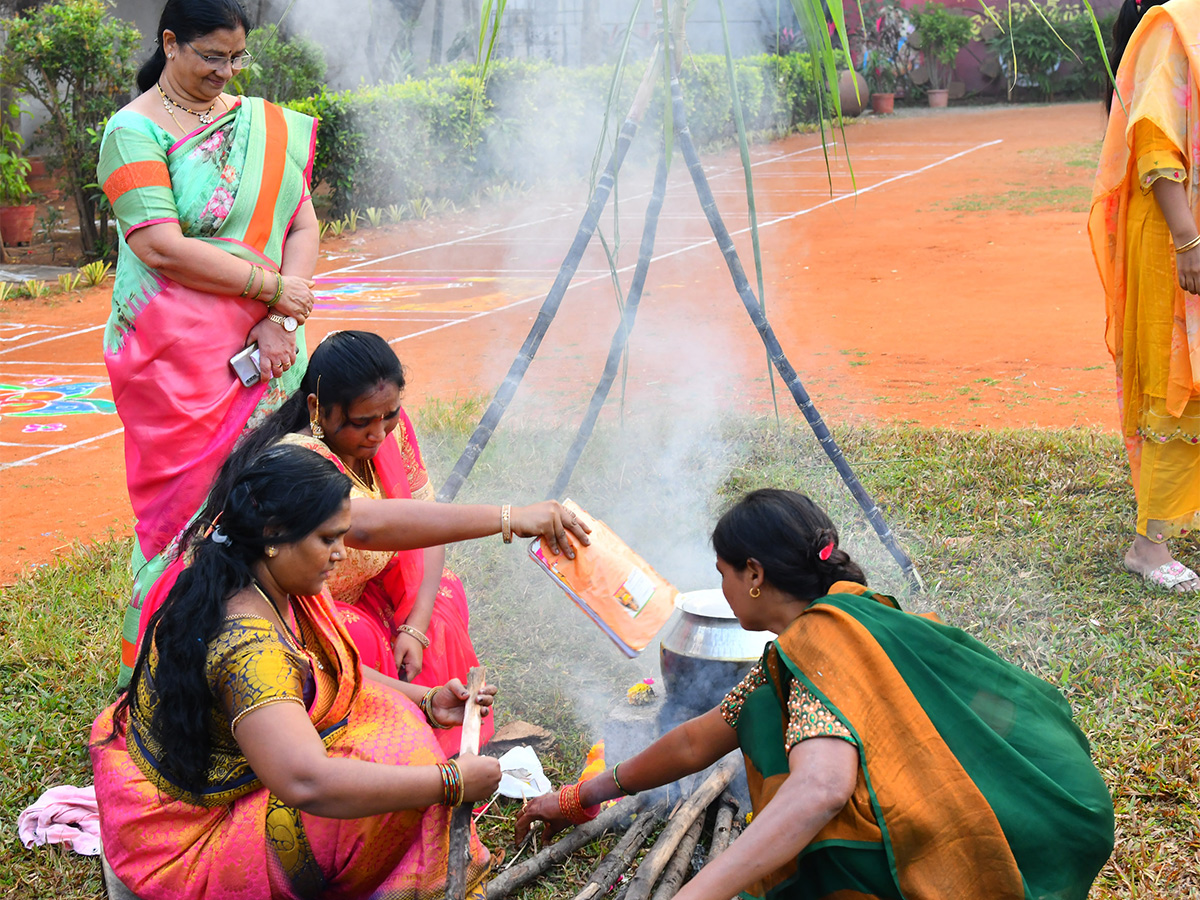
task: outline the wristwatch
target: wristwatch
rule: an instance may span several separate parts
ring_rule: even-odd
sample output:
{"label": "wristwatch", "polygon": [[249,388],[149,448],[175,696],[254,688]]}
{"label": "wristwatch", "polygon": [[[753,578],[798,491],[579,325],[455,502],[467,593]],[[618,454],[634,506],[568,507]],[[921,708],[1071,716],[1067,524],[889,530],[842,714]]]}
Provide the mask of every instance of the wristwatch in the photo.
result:
{"label": "wristwatch", "polygon": [[276,313],[270,313],[267,318],[283,327],[286,332],[290,333],[295,332],[298,326],[296,319],[290,316],[286,316]]}

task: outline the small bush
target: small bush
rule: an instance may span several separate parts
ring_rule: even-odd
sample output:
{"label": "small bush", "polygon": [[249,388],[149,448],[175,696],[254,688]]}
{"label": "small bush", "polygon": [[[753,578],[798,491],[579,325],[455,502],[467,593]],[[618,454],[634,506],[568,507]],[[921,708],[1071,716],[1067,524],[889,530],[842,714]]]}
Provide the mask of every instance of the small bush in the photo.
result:
{"label": "small bush", "polygon": [[[613,71],[608,65],[569,69],[539,61],[503,60],[494,63],[485,92],[472,117],[471,102],[475,84],[475,66],[440,67],[420,79],[335,93],[324,91],[286,105],[320,119],[313,186],[326,185],[335,216],[344,216],[351,208],[406,206],[428,199],[460,201],[495,184],[531,184],[552,172],[571,178],[588,176],[601,132]],[[828,90],[806,54],[765,55],[735,60],[735,71],[748,130],[780,136],[832,109]],[[698,146],[726,143],[736,137],[724,56],[698,55],[686,59],[680,77],[690,129]],[[644,71],[644,63],[626,66],[607,130],[610,137],[619,129]],[[642,127],[649,131],[661,120],[664,89],[660,84]],[[653,154],[657,142],[641,141],[638,153]]]}
{"label": "small bush", "polygon": [[[1066,4],[1058,0],[1043,0],[1040,5],[1046,20],[1031,5],[1012,3],[1010,29],[1007,17],[1002,18],[1007,31],[993,34],[986,41],[988,49],[999,56],[1005,76],[1020,96],[1053,101],[1069,97],[1101,97],[1107,89],[1107,73],[1089,15],[1083,7]],[[1114,12],[1099,19],[1099,27],[1105,42],[1104,54],[1109,52]]]}
{"label": "small bush", "polygon": [[135,26],[109,15],[109,7],[101,0],[62,0],[31,10],[4,23],[8,33],[3,59],[0,63],[0,80],[39,101],[51,114],[42,131],[53,146],[51,166],[64,168],[64,186],[75,201],[80,221],[80,239],[83,252],[91,257],[108,242],[108,214],[99,187],[95,183],[99,146],[97,138],[103,122],[126,102],[137,69],[132,58],[141,40]]}

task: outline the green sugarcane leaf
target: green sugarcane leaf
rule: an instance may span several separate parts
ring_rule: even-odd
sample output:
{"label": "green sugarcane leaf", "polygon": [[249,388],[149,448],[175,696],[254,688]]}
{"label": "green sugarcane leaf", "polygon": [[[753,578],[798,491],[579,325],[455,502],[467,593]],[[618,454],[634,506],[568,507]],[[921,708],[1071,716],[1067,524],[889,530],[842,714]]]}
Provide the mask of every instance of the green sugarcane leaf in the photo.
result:
{"label": "green sugarcane leaf", "polygon": [[[726,69],[739,145],[739,150],[744,174],[753,252],[757,281],[759,305],[765,315],[766,309],[762,258],[751,163],[743,107],[738,86],[724,0],[718,0],[725,50]],[[768,374],[776,419],[777,428],[781,428],[781,423],[774,369],[768,352],[766,359]]]}
{"label": "green sugarcane leaf", "polygon": [[1115,74],[1112,69],[1108,54],[1104,45],[1103,37],[1092,5],[1088,0],[1082,0],[1089,16],[1095,38],[1111,84],[1123,111],[1128,115],[1128,110],[1115,80]]}
{"label": "green sugarcane leaf", "polygon": [[616,112],[615,108],[620,98],[620,92],[630,45],[635,23],[641,8],[642,0],[636,0],[631,13],[608,91],[600,137],[592,162],[590,182],[590,193],[594,191],[601,163],[605,156],[606,142],[611,120]]}

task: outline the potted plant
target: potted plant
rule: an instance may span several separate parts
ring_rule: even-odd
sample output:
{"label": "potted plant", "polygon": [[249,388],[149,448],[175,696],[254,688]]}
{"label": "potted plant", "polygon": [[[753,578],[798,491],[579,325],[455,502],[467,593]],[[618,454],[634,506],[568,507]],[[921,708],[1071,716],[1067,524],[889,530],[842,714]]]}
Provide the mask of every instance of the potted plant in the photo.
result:
{"label": "potted plant", "polygon": [[891,113],[894,108],[894,98],[912,70],[916,57],[910,41],[914,27],[905,10],[894,0],[879,0],[864,4],[863,43],[863,71],[872,90],[871,104],[876,113]]}
{"label": "potted plant", "polygon": [[917,31],[913,41],[923,52],[930,79],[928,94],[929,107],[945,107],[948,102],[948,89],[957,56],[961,49],[967,45],[974,35],[974,26],[970,18],[950,11],[939,0],[930,0],[921,7],[912,9]]}
{"label": "potted plant", "polygon": [[10,122],[18,121],[21,111],[18,104],[13,102],[8,107],[0,126],[0,236],[6,246],[31,243],[36,209],[36,205],[24,203],[33,194],[28,182],[30,163],[21,153],[24,143],[20,134],[12,129]]}

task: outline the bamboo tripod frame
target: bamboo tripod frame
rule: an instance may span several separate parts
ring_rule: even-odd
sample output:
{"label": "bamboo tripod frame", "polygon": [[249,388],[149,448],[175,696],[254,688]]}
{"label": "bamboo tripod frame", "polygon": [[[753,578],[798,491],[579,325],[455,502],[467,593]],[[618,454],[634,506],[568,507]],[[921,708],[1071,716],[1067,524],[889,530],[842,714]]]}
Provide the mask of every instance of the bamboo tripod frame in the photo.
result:
{"label": "bamboo tripod frame", "polygon": [[[752,289],[731,236],[722,219],[690,134],[677,70],[672,65],[671,98],[675,141],[685,162],[711,230],[728,267],[735,288],[766,349],[769,360],[786,385],[820,445],[912,589],[920,593],[924,586],[914,564],[891,530],[873,498],[859,480],[783,350],[768,319]],[[634,107],[621,130],[616,147],[598,184],[567,256],[523,346],[450,475],[438,494],[439,501],[452,501],[470,473],[507,408],[555,314],[597,225],[625,156],[639,126],[647,81],[644,80]],[[573,444],[548,496],[557,498],[563,495],[611,388],[635,321],[655,243],[657,224],[665,196],[667,161],[663,147],[645,220],[638,261],[619,325],[613,337],[603,371]],[[647,71],[647,79],[655,68],[653,59]]]}

